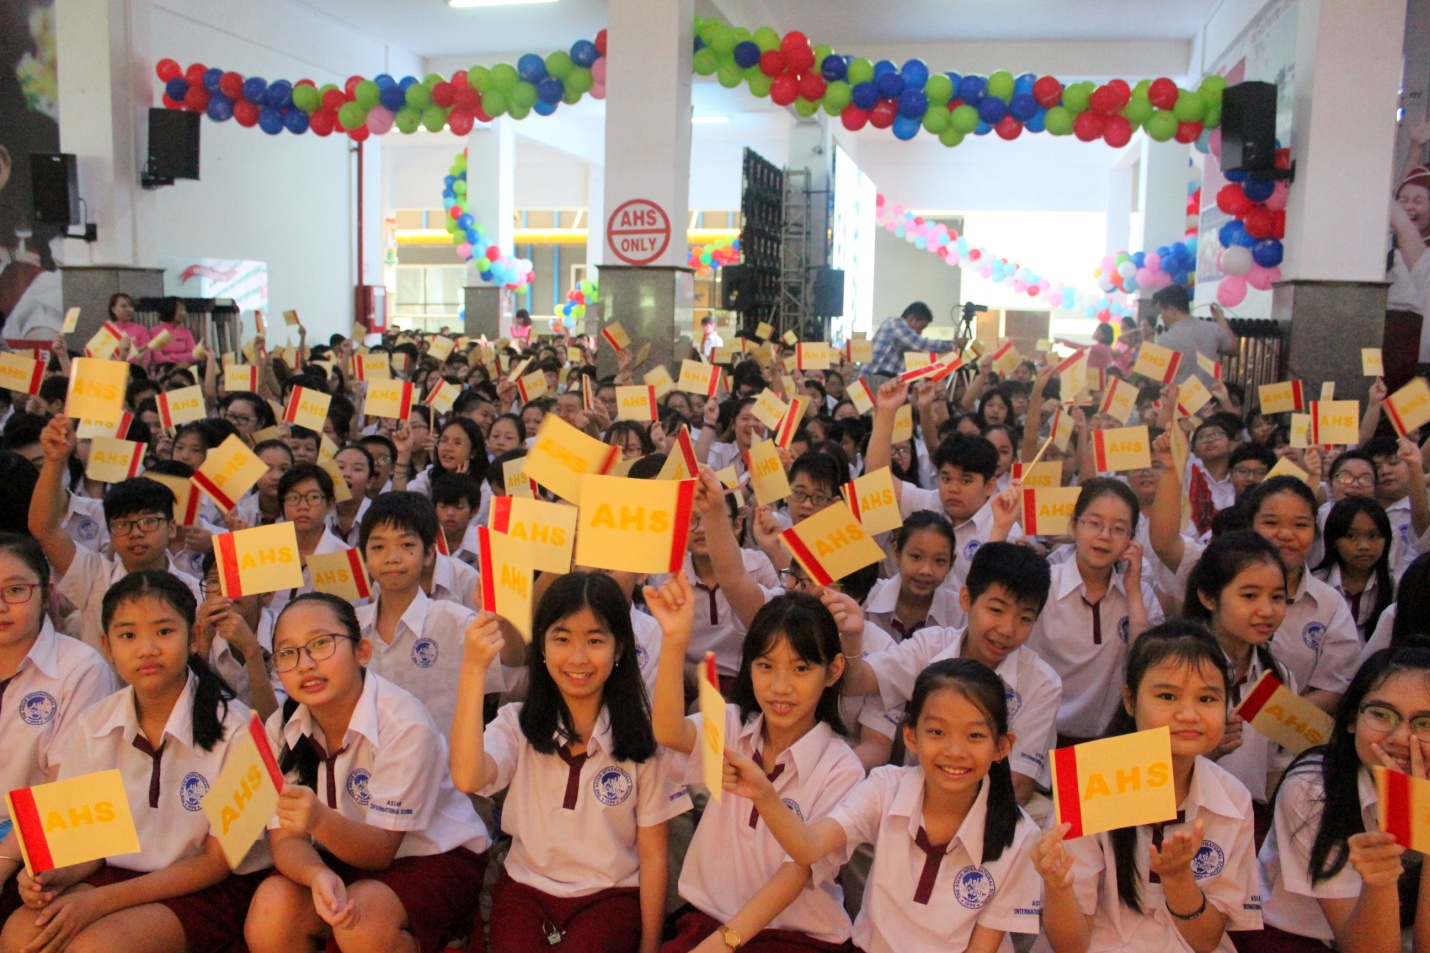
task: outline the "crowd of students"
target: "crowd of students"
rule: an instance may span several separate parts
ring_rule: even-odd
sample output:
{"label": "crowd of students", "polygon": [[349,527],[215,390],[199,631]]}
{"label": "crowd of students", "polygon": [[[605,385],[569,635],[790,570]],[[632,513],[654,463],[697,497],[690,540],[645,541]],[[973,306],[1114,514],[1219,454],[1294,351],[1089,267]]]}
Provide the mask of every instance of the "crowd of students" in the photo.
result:
{"label": "crowd of students", "polygon": [[[66,364],[58,355],[37,396],[6,400],[0,475],[18,491],[0,511],[0,775],[5,791],[114,768],[122,773],[142,850],[29,877],[13,829],[0,842],[0,951],[422,951],[453,945],[497,951],[944,951],[1049,950],[1430,951],[1420,858],[1377,829],[1376,765],[1426,779],[1430,750],[1430,555],[1424,456],[1414,440],[1379,436],[1383,384],[1372,391],[1359,448],[1293,449],[1286,420],[1259,412],[1233,384],[1209,381],[1216,398],[1196,417],[1176,419],[1178,387],[1142,381],[1134,419],[1150,427],[1151,467],[1099,474],[1091,434],[1120,424],[1061,394],[1055,356],[1042,354],[999,376],[988,361],[941,382],[884,381],[864,415],[850,398],[859,367],[790,373],[778,342],[726,367],[728,392],[717,399],[670,390],[651,425],[618,420],[614,388],[639,379],[631,348],[616,353],[617,376],[599,377],[591,339],[458,343],[443,361],[429,355],[430,337],[387,335],[372,345],[420,395],[409,420],[367,419],[347,364],[362,342],[342,338],[273,355],[253,341],[259,392],[224,393],[216,354],[138,351],[130,374],[128,439],[147,443],[143,476],[104,486],[84,475],[88,446],[63,412]],[[531,643],[481,605],[477,531],[548,413],[617,447],[629,478],[654,479],[686,426],[700,464],[683,570],[660,577],[582,566],[536,578]],[[1170,729],[1177,820],[1071,839],[1051,811],[1049,751],[1055,747],[1161,727]],[[292,522],[302,557],[358,549],[375,596],[352,603],[313,586],[227,600],[220,591],[214,536],[279,521]],[[820,587],[781,543],[780,533],[837,503],[844,483],[888,466],[903,524],[878,538],[886,559]],[[263,720],[285,782],[266,836],[231,870],[200,806],[253,711]],[[764,508],[716,477],[769,435],[752,410],[757,393],[794,387],[812,400],[782,459],[792,494]],[[1266,671],[1335,718],[1330,741],[1294,757],[1230,712]],[[269,468],[229,513],[205,497],[194,526],[178,525],[168,478],[186,479],[236,433]],[[1027,535],[1012,467],[1042,451],[1080,491],[1066,537]],[[726,704],[723,791],[705,791],[695,671],[711,652]],[[203,384],[211,414],[170,432],[159,426],[156,393]],[[332,395],[322,432],[276,424],[295,385]],[[551,393],[523,404],[505,369],[529,356]],[[443,380],[461,389],[445,414],[422,402]],[[1047,438],[1060,407],[1076,422],[1066,448]],[[894,442],[896,414],[913,404],[914,437]],[[1179,473],[1172,428],[1184,428],[1192,456]],[[110,316],[131,328],[132,303],[117,295]],[[1283,457],[1308,475],[1266,477]],[[1107,373],[1129,378],[1127,353]]]}

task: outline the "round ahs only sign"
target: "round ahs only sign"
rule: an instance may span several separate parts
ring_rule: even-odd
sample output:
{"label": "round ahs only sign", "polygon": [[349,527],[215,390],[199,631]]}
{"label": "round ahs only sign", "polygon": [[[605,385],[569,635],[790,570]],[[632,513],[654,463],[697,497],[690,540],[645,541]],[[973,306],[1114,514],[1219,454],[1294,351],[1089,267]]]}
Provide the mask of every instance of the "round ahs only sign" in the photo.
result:
{"label": "round ahs only sign", "polygon": [[621,261],[634,266],[648,265],[661,257],[669,246],[671,235],[671,225],[667,212],[650,200],[636,199],[624,203],[617,207],[609,218],[606,229],[608,246]]}

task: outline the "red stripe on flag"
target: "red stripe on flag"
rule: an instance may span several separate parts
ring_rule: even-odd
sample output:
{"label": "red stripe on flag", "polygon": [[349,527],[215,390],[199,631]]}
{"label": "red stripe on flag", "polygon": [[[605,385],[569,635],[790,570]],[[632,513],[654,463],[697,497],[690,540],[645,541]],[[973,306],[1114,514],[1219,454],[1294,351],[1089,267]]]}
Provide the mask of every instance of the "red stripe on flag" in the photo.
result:
{"label": "red stripe on flag", "polygon": [[707,652],[701,666],[701,672],[707,683],[719,693],[719,682],[715,656],[713,652]]}
{"label": "red stripe on flag", "polygon": [[296,422],[296,416],[299,404],[302,398],[303,387],[295,387],[291,393],[288,404],[285,408],[282,418],[283,422],[291,424]]}
{"label": "red stripe on flag", "polygon": [[823,586],[830,585],[834,580],[799,537],[794,529],[785,531],[780,535],[815,582]]}
{"label": "red stripe on flag", "polygon": [[656,388],[652,385],[647,385],[648,397],[648,408],[651,422],[658,422],[659,418],[656,392]]}
{"label": "red stripe on flag", "polygon": [[858,500],[854,482],[851,481],[844,484],[841,488],[842,495],[844,496],[846,502],[857,521],[862,522],[862,516]]}
{"label": "red stripe on flag", "polygon": [[1406,435],[1407,431],[1402,418],[1395,408],[1393,402],[1387,398],[1383,405],[1398,435],[1402,437]]}
{"label": "red stripe on flag", "polygon": [[173,424],[168,393],[159,394],[158,407],[161,419],[161,425],[166,429],[173,428]]}
{"label": "red stripe on flag", "polygon": [[34,799],[32,788],[23,788],[9,792],[10,801],[14,811],[13,819],[16,831],[21,838],[30,862],[30,868],[35,873],[40,873],[54,868],[55,866]]}
{"label": "red stripe on flag", "polygon": [[1163,384],[1170,384],[1174,380],[1183,356],[1180,351],[1174,351],[1168,363],[1168,367],[1163,379]]}
{"label": "red stripe on flag", "polygon": [[405,421],[409,419],[413,402],[414,386],[411,382],[404,382],[402,385],[401,405],[400,410],[401,415],[399,419]]}
{"label": "red stripe on flag", "polygon": [[354,585],[361,598],[371,598],[371,590],[362,563],[362,558],[357,548],[349,548],[346,552],[346,557],[353,575]]}
{"label": "red stripe on flag", "polygon": [[191,478],[191,482],[196,484],[226,511],[231,511],[236,503],[217,487],[208,476],[200,472],[196,472]]}
{"label": "red stripe on flag", "polygon": [[599,470],[597,475],[607,475],[613,470],[617,463],[620,452],[620,447],[612,446],[608,452],[606,459]]}
{"label": "red stripe on flag", "polygon": [[479,555],[479,563],[481,574],[483,610],[495,612],[495,575],[492,565],[492,557],[490,535],[492,531],[484,527],[478,527]]}
{"label": "red stripe on flag", "polygon": [[1080,837],[1083,829],[1076,755],[1075,747],[1058,748],[1053,752],[1060,818],[1059,822],[1071,824],[1070,829],[1065,836],[1065,840]]}
{"label": "red stripe on flag", "polygon": [[1022,493],[1023,513],[1023,519],[1026,535],[1033,536],[1038,535],[1035,489],[1024,489]]}
{"label": "red stripe on flag", "polygon": [[602,329],[601,334],[604,339],[612,346],[612,348],[618,351],[623,350],[611,334],[608,329]]}
{"label": "red stripe on flag", "polygon": [[284,786],[284,779],[267,738],[266,733],[258,716],[255,712],[250,719],[249,731],[269,776],[277,790],[281,792]]}
{"label": "red stripe on flag", "polygon": [[218,567],[224,584],[223,593],[226,598],[237,598],[245,595],[242,590],[241,579],[234,540],[234,534],[231,532],[218,535],[214,539],[219,551],[218,558]]}
{"label": "red stripe on flag", "polygon": [[1305,404],[1301,381],[1299,380],[1292,380],[1292,386],[1293,394],[1296,411],[1305,411]]}
{"label": "red stripe on flag", "polygon": [[439,531],[436,538],[436,547],[440,555],[448,556],[451,555],[444,531],[439,527]]}
{"label": "red stripe on flag", "polygon": [[717,391],[721,372],[719,366],[712,366],[709,381],[707,392],[707,398],[715,398]]}
{"label": "red stripe on flag", "polygon": [[497,532],[505,534],[509,533],[511,516],[512,500],[511,496],[495,497],[491,502],[490,528]]}
{"label": "red stripe on flag", "polygon": [[191,484],[190,490],[187,500],[187,504],[184,510],[181,526],[192,526],[197,524],[197,516],[201,502],[200,494],[194,492]]}
{"label": "red stripe on flag", "polygon": [[682,480],[677,484],[675,512],[671,543],[671,553],[668,571],[673,574],[681,571],[687,547],[695,484],[696,480]]}
{"label": "red stripe on flag", "polygon": [[1246,721],[1251,721],[1256,717],[1270,698],[1282,684],[1275,676],[1268,673],[1258,683],[1237,709],[1242,719]]}
{"label": "red stripe on flag", "polygon": [[1106,459],[1105,442],[1103,437],[1104,431],[1097,431],[1094,435],[1094,441],[1095,463],[1099,473],[1107,471]]}
{"label": "red stripe on flag", "polygon": [[699,475],[699,464],[694,451],[690,435],[689,427],[685,426],[678,432],[677,445],[682,455],[688,472],[693,476]]}
{"label": "red stripe on flag", "polygon": [[1411,847],[1412,837],[1411,789],[1409,776],[1401,772],[1387,769],[1384,773],[1384,785],[1385,801],[1384,814],[1386,831],[1394,836],[1397,843],[1408,849]]}
{"label": "red stripe on flag", "polygon": [[43,379],[43,375],[45,370],[45,362],[40,361],[36,361],[34,365],[30,381],[27,392],[32,395],[38,395]]}
{"label": "red stripe on flag", "polygon": [[128,478],[134,478],[138,475],[143,463],[143,446],[137,443],[134,448],[127,474]]}

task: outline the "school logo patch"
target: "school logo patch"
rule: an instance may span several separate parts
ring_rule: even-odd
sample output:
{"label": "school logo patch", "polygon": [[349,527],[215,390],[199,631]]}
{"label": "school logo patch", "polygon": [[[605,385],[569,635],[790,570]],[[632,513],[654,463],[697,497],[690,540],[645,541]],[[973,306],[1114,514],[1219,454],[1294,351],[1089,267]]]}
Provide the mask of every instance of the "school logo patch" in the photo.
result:
{"label": "school logo patch", "polygon": [[45,691],[37,691],[26,695],[19,703],[19,713],[23,721],[29,725],[36,726],[46,724],[52,721],[56,715],[58,706],[54,697]]}
{"label": "school logo patch", "polygon": [[981,540],[973,539],[966,544],[964,550],[964,556],[965,560],[970,562],[982,544]]}
{"label": "school logo patch", "polygon": [[1130,618],[1124,615],[1119,621],[1117,625],[1118,636],[1123,643],[1128,644],[1130,637]]}
{"label": "school logo patch", "polygon": [[1223,851],[1217,843],[1205,839],[1191,862],[1191,869],[1196,880],[1201,880],[1216,876],[1223,870],[1225,860]]}
{"label": "school logo patch", "polygon": [[1312,650],[1317,650],[1325,630],[1325,625],[1314,621],[1307,624],[1303,630],[1303,641],[1308,648]]}
{"label": "school logo patch", "polygon": [[206,778],[197,772],[190,772],[182,780],[179,790],[179,796],[183,807],[190,812],[198,812],[201,808],[203,799],[210,789],[210,785]]}
{"label": "school logo patch", "polygon": [[637,644],[636,649],[636,659],[638,668],[643,670],[647,666],[649,659],[649,652],[643,647]]}
{"label": "school logo patch", "polygon": [[1022,700],[1019,692],[1005,683],[1005,697],[1007,708],[1007,713],[1010,720],[1015,717],[1021,707]]}
{"label": "school logo patch", "polygon": [[790,809],[801,821],[806,820],[799,805],[794,799],[788,798],[783,798],[782,803]]}
{"label": "school logo patch", "polygon": [[90,518],[86,517],[79,520],[75,525],[75,533],[79,540],[87,542],[93,541],[99,537],[101,528],[99,522]]}
{"label": "school logo patch", "polygon": [[608,766],[597,773],[593,780],[593,792],[599,802],[608,807],[614,807],[626,801],[632,793],[634,785],[630,775],[622,768],[615,766]]}
{"label": "school logo patch", "polygon": [[358,804],[365,807],[369,805],[370,801],[368,786],[370,778],[370,773],[367,769],[357,768],[351,772],[345,784],[345,788],[350,797]]}
{"label": "school logo patch", "polygon": [[421,668],[430,668],[437,662],[439,654],[439,648],[435,640],[426,637],[418,639],[414,644],[411,653],[411,658],[414,664]]}
{"label": "school logo patch", "polygon": [[955,876],[953,886],[955,897],[960,904],[969,909],[978,909],[986,905],[993,897],[996,891],[996,885],[993,877],[983,866],[970,866],[964,868]]}

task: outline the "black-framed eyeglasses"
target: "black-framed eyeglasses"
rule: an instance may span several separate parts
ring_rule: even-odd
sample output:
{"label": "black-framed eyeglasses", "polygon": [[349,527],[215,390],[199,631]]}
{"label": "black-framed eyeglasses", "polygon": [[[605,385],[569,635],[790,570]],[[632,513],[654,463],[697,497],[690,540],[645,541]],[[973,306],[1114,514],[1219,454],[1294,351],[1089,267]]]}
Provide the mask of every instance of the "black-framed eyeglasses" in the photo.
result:
{"label": "black-framed eyeglasses", "polygon": [[272,656],[272,662],[275,672],[285,673],[297,667],[302,654],[306,653],[311,660],[315,662],[326,660],[335,654],[339,641],[344,640],[359,641],[356,637],[344,634],[330,634],[317,636],[301,646],[285,648],[275,651]]}
{"label": "black-framed eyeglasses", "polygon": [[790,499],[797,504],[811,503],[817,508],[823,508],[829,506],[836,498],[828,495],[818,494],[814,495],[808,494],[801,490],[793,490],[790,495]]}
{"label": "black-framed eyeglasses", "polygon": [[137,527],[143,535],[157,531],[161,524],[169,521],[165,518],[156,516],[147,516],[134,519],[116,519],[109,522],[108,526],[111,536],[126,537],[132,534],[133,530]]}
{"label": "black-framed eyeglasses", "polygon": [[315,491],[304,494],[292,493],[284,495],[283,504],[290,506],[296,506],[300,504],[306,504],[311,507],[318,507],[324,505],[328,499],[322,492]]}
{"label": "black-framed eyeglasses", "polygon": [[17,605],[29,602],[33,596],[35,590],[40,588],[40,584],[23,584],[15,583],[0,588],[0,600],[9,605]]}
{"label": "black-framed eyeglasses", "polygon": [[[797,574],[793,569],[781,569],[778,574],[781,584],[785,590],[805,592],[819,585],[813,581]],[[838,582],[833,582],[823,587],[835,591],[842,591],[842,584]]]}
{"label": "black-framed eyeglasses", "polygon": [[257,423],[257,418],[250,415],[235,414],[227,411],[224,415],[224,419],[236,426],[245,426]]}

